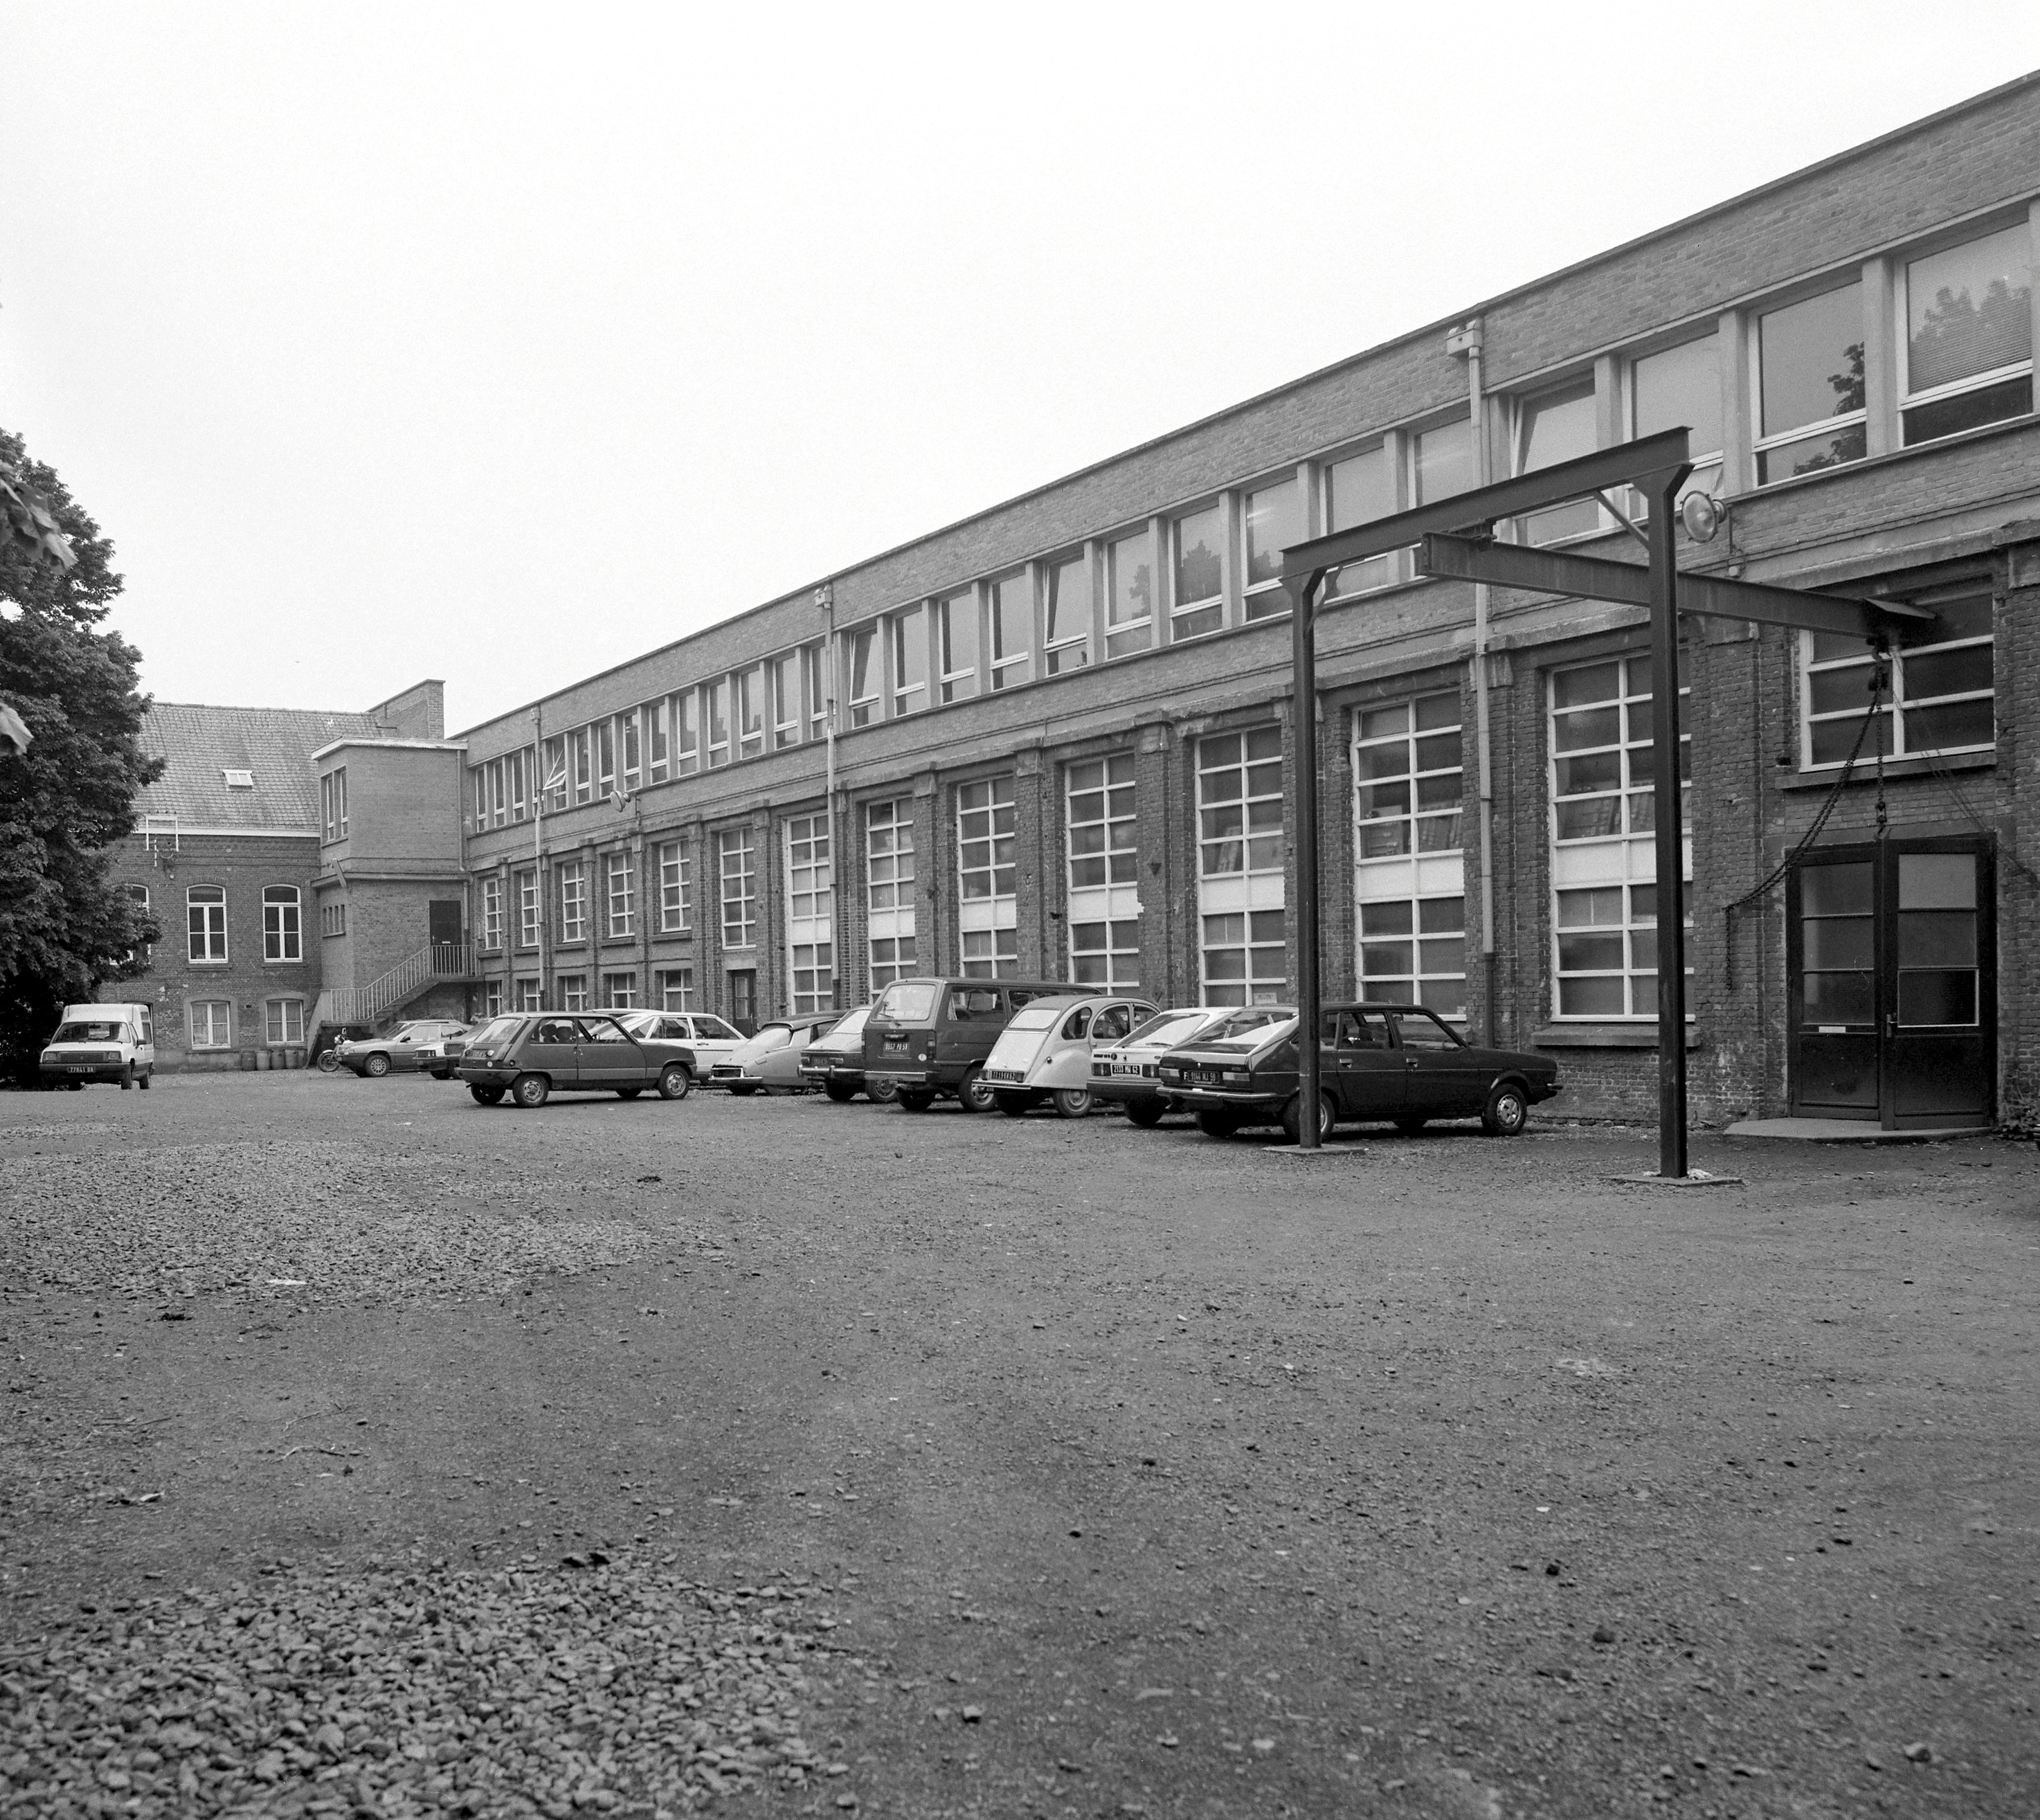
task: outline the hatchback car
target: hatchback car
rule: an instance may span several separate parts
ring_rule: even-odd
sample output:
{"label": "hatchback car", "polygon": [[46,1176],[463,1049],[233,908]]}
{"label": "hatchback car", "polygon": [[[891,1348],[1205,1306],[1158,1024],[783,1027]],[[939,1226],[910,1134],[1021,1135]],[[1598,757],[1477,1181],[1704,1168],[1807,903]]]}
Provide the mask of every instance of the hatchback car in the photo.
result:
{"label": "hatchback car", "polygon": [[337,1067],[348,1069],[360,1077],[380,1078],[392,1072],[407,1070],[429,1072],[460,1053],[470,1034],[470,1026],[455,1019],[421,1019],[403,1022],[386,1034],[344,1041],[330,1050]]}
{"label": "hatchback car", "polygon": [[710,1081],[742,1098],[763,1091],[805,1091],[810,1084],[803,1076],[800,1064],[804,1053],[815,1038],[827,1034],[843,1015],[832,1011],[771,1020],[761,1025],[756,1034],[737,1045],[727,1058],[714,1064]]}
{"label": "hatchback car", "polygon": [[1276,1007],[1252,1007],[1243,1012],[1226,1007],[1188,1007],[1162,1011],[1115,1044],[1094,1044],[1090,1064],[1090,1085],[1093,1095],[1101,1103],[1121,1105],[1132,1123],[1144,1127],[1153,1127],[1167,1114],[1182,1109],[1176,1095],[1163,1091],[1159,1079],[1159,1060],[1167,1050],[1194,1041],[1227,1019],[1245,1019],[1235,1028],[1252,1028],[1252,1021],[1279,1022],[1289,1015]]}
{"label": "hatchback car", "polygon": [[1143,1000],[1090,995],[1060,995],[1032,1000],[1016,1012],[999,1035],[986,1060],[981,1075],[1000,1111],[1018,1117],[1048,1099],[1062,1118],[1081,1118],[1094,1108],[1090,1064],[1095,1044],[1117,1042],[1154,1015],[1156,1007]]}
{"label": "hatchback car", "polygon": [[589,1014],[535,1013],[500,1015],[474,1034],[456,1068],[475,1101],[493,1106],[508,1095],[520,1107],[540,1107],[554,1092],[611,1092],[630,1100],[650,1088],[668,1100],[686,1098],[691,1083],[687,1049],[679,1043],[642,1038],[627,1030],[614,1017]]}
{"label": "hatchback car", "polygon": [[[1321,1027],[1321,1089],[1315,1121],[1321,1138],[1342,1121],[1385,1121],[1413,1136],[1429,1120],[1479,1117],[1490,1136],[1517,1136],[1527,1122],[1529,1107],[1559,1091],[1555,1062],[1542,1055],[1471,1045],[1428,1009],[1401,1003],[1365,1002],[1326,1008]],[[1222,1137],[1248,1125],[1280,1124],[1292,1142],[1300,1141],[1304,1116],[1299,1090],[1296,1012],[1290,1007],[1281,1022],[1239,1030],[1227,1019],[1193,1042],[1167,1054],[1158,1065],[1158,1082],[1194,1110],[1201,1131]]]}
{"label": "hatchback car", "polygon": [[695,1081],[706,1082],[717,1064],[727,1060],[737,1045],[745,1041],[742,1033],[719,1017],[704,1013],[641,1009],[617,1011],[614,1015],[632,1032],[652,1040],[681,1043],[689,1050],[689,1068]]}
{"label": "hatchback car", "polygon": [[873,1007],[866,1006],[851,1010],[824,1035],[812,1041],[801,1053],[798,1066],[802,1079],[822,1087],[833,1102],[847,1102],[862,1090],[875,1103],[891,1102],[896,1090],[889,1079],[867,1077],[864,1071],[863,1031]]}

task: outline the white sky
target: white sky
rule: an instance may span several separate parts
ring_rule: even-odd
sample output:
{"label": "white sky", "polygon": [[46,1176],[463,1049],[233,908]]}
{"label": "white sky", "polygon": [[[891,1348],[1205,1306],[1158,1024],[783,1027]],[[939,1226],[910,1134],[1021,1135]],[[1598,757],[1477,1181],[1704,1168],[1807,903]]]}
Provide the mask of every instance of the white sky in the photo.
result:
{"label": "white sky", "polygon": [[114,539],[128,590],[115,611],[161,699],[354,709],[436,675],[455,729],[1160,432],[2040,66],[2040,6],[2026,4],[1412,5],[790,8],[0,0],[0,423],[25,434]]}

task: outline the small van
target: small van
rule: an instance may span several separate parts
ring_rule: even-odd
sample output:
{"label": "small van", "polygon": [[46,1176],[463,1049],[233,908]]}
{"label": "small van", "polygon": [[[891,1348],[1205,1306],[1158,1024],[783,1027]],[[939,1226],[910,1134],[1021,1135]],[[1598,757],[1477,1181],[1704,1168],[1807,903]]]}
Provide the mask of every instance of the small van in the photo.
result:
{"label": "small van", "polygon": [[867,1082],[890,1081],[900,1105],[908,1112],[926,1111],[938,1096],[954,1096],[966,1112],[988,1111],[995,1104],[991,1084],[983,1079],[984,1064],[1002,1031],[1016,1011],[1033,999],[1052,996],[1093,996],[1096,989],[1055,981],[958,977],[921,977],[895,981],[881,993],[866,1021],[864,1034],[864,1072]]}
{"label": "small van", "polygon": [[61,1024],[40,1056],[39,1071],[45,1083],[79,1088],[89,1081],[116,1082],[124,1091],[131,1086],[150,1087],[155,1058],[151,1007],[143,1003],[73,1004],[65,1007]]}

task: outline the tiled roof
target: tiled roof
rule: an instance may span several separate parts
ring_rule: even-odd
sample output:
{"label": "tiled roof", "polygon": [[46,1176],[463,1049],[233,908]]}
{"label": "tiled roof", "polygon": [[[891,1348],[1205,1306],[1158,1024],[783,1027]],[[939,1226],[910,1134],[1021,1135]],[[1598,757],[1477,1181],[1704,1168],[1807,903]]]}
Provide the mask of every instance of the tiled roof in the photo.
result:
{"label": "tiled roof", "polygon": [[[135,816],[175,816],[185,827],[315,831],[318,824],[318,782],[310,754],[342,737],[376,734],[378,723],[367,714],[158,703],[145,717],[140,741],[146,753],[169,760],[162,777],[139,793]],[[230,769],[253,773],[253,788],[229,788],[224,773]]]}

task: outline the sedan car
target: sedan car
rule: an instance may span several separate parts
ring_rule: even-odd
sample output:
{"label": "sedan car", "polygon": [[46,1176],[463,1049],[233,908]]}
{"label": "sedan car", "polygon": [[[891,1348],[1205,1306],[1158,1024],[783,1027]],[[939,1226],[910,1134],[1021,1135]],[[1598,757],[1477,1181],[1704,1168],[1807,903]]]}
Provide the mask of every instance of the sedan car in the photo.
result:
{"label": "sedan car", "polygon": [[702,1013],[640,1009],[615,1012],[619,1021],[635,1034],[656,1040],[681,1043],[689,1050],[689,1068],[695,1080],[706,1082],[717,1064],[725,1060],[744,1038],[742,1033],[719,1017]]}
{"label": "sedan car", "polygon": [[1159,1062],[1166,1051],[1208,1034],[1223,1020],[1239,1020],[1231,1027],[1242,1030],[1292,1015],[1277,1007],[1253,1007],[1243,1011],[1225,1007],[1189,1007],[1162,1011],[1115,1044],[1094,1044],[1090,1062],[1090,1087],[1094,1097],[1103,1103],[1121,1105],[1131,1123],[1151,1128],[1168,1113],[1182,1110],[1176,1095],[1163,1091],[1159,1079]]}
{"label": "sedan car", "polygon": [[863,1030],[873,1007],[868,1005],[849,1011],[826,1034],[811,1041],[800,1055],[798,1069],[803,1081],[821,1087],[832,1101],[848,1102],[861,1090],[875,1103],[890,1102],[897,1090],[889,1079],[868,1079],[864,1072]]}
{"label": "sedan car", "polygon": [[[1402,1003],[1365,1002],[1326,1008],[1321,1027],[1321,1091],[1315,1120],[1320,1138],[1342,1121],[1385,1121],[1413,1136],[1429,1120],[1479,1117],[1490,1136],[1517,1136],[1527,1123],[1528,1108],[1559,1091],[1556,1064],[1542,1055],[1471,1045],[1428,1009]],[[1159,1083],[1194,1110],[1201,1131],[1220,1137],[1247,1125],[1280,1124],[1292,1143],[1300,1141],[1305,1118],[1299,1090],[1296,1012],[1291,1007],[1280,1022],[1235,1030],[1228,1019],[1192,1044],[1170,1052],[1158,1064]]]}
{"label": "sedan car", "polygon": [[647,1038],[627,1030],[614,1016],[542,1012],[500,1015],[474,1034],[456,1068],[477,1102],[493,1106],[508,1095],[521,1108],[540,1107],[554,1092],[612,1092],[627,1100],[649,1089],[667,1099],[683,1099],[690,1087],[689,1052],[679,1043]]}
{"label": "sedan car", "polygon": [[741,1097],[769,1090],[805,1091],[810,1084],[801,1072],[802,1054],[816,1038],[826,1034],[843,1017],[843,1013],[832,1011],[771,1020],[760,1026],[755,1034],[737,1045],[727,1058],[714,1064],[710,1082]]}
{"label": "sedan car", "polygon": [[1091,1068],[1094,1045],[1100,1041],[1114,1044],[1154,1016],[1156,1007],[1145,1001],[1090,993],[1039,997],[1024,1005],[1006,1025],[988,1054],[980,1078],[991,1090],[995,1105],[1008,1116],[1021,1116],[1047,1099],[1063,1118],[1082,1118],[1094,1108]]}
{"label": "sedan car", "polygon": [[379,1078],[394,1070],[432,1071],[461,1052],[470,1034],[470,1026],[457,1020],[423,1019],[405,1022],[386,1034],[343,1041],[331,1049],[336,1067],[347,1068],[359,1076]]}

